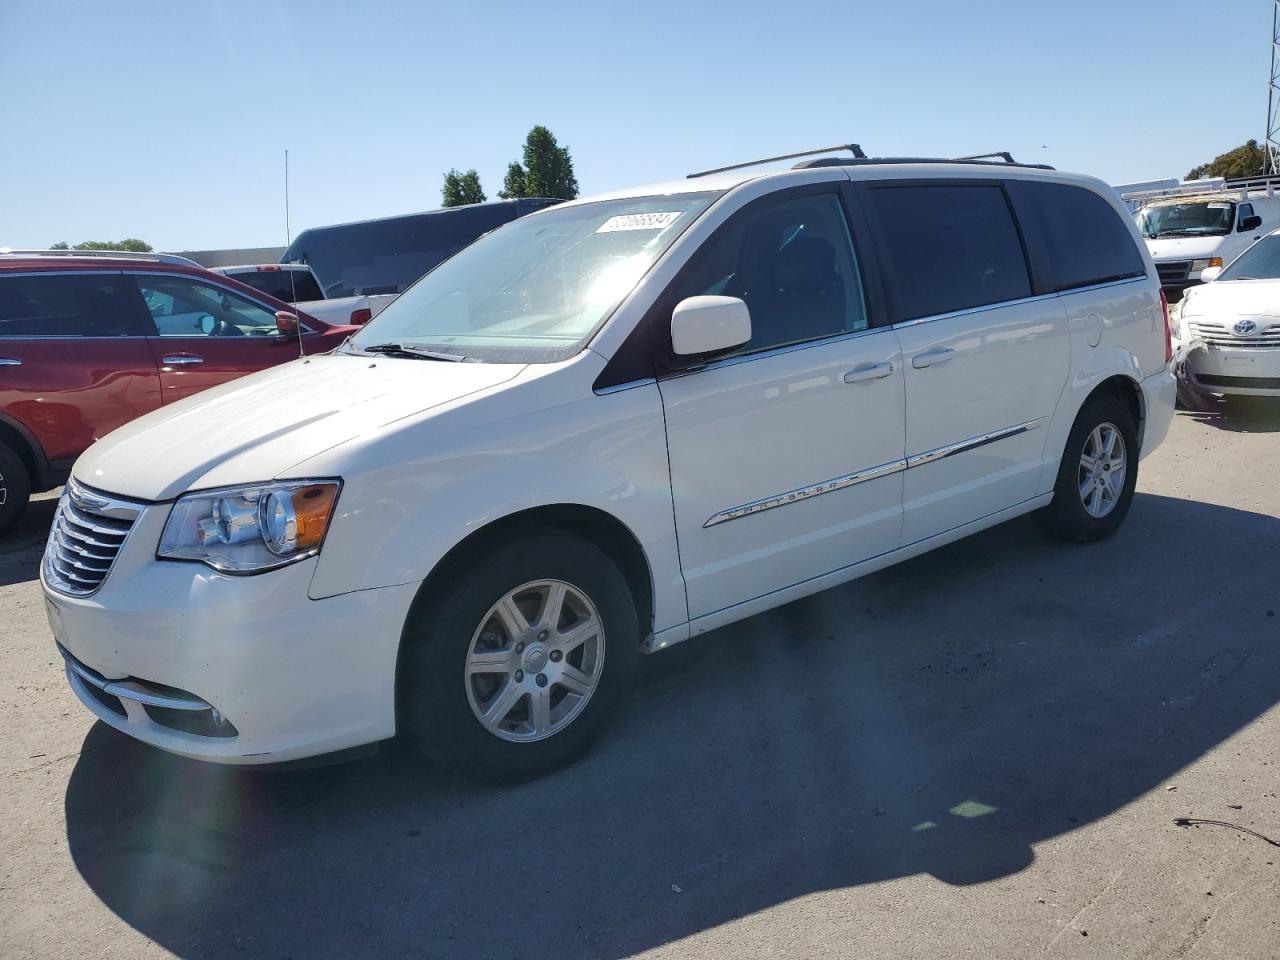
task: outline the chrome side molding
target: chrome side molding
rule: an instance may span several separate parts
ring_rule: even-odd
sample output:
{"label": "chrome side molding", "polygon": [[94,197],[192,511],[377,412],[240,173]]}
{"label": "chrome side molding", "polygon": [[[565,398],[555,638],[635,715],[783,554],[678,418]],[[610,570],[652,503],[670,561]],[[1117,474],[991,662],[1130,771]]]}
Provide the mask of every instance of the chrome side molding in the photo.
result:
{"label": "chrome side molding", "polygon": [[914,455],[905,459],[894,461],[724,510],[713,515],[703,525],[703,529],[722,523],[856,485],[863,482],[894,474],[1027,432],[1040,426],[1047,419],[1043,417]]}

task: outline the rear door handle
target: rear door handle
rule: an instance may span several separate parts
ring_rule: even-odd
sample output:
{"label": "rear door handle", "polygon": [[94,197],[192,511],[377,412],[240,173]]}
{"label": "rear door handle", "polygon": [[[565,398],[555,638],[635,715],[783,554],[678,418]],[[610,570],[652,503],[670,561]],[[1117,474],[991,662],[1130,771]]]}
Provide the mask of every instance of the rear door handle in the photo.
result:
{"label": "rear door handle", "polygon": [[162,357],[162,364],[166,366],[186,366],[199,365],[204,362],[203,358],[195,355],[174,355]]}
{"label": "rear door handle", "polygon": [[954,350],[950,348],[936,348],[912,357],[912,366],[917,369],[921,369],[947,362],[954,356]]}
{"label": "rear door handle", "polygon": [[22,360],[18,358],[8,357],[0,357],[0,366],[22,366]]}
{"label": "rear door handle", "polygon": [[846,384],[850,384],[880,379],[890,376],[894,371],[894,364],[889,361],[876,364],[869,364],[856,367],[843,375],[843,379]]}

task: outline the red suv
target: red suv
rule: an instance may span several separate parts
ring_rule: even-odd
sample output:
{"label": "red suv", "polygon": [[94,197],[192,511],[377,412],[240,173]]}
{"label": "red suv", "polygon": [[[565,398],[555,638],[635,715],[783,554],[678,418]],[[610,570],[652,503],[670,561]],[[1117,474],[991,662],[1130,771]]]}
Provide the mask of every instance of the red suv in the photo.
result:
{"label": "red suv", "polygon": [[327,325],[266,294],[179,257],[163,255],[91,254],[59,255],[52,253],[0,253],[0,536],[12,527],[24,510],[30,493],[54,488],[64,481],[75,458],[97,439],[131,419],[225,381],[311,353],[332,349],[358,327]]}

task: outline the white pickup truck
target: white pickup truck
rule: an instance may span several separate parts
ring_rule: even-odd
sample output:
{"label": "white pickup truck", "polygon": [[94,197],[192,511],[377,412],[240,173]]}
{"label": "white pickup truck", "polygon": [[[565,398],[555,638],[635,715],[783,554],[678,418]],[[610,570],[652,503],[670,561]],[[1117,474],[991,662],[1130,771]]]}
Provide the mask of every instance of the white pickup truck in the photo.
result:
{"label": "white pickup truck", "polygon": [[310,267],[305,264],[269,264],[238,265],[212,268],[213,272],[226,275],[278,299],[296,305],[299,310],[328,323],[339,325],[367,323],[398,295],[394,293],[325,298],[321,287]]}

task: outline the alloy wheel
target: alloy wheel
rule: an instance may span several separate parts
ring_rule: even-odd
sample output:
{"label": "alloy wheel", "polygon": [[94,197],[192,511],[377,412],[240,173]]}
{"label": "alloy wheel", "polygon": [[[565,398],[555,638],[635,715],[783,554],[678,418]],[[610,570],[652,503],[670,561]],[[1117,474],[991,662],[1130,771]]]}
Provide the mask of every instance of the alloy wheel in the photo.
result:
{"label": "alloy wheel", "polygon": [[1109,422],[1104,422],[1095,427],[1086,440],[1080,459],[1078,475],[1078,488],[1082,504],[1089,515],[1096,518],[1105,517],[1114,510],[1124,490],[1127,468],[1126,450],[1123,436],[1115,425]]}
{"label": "alloy wheel", "polygon": [[594,604],[582,590],[560,580],[531,581],[510,591],[489,609],[470,640],[465,666],[466,693],[474,715],[489,732],[504,740],[523,743],[548,738],[568,726],[580,713],[599,684],[604,664],[605,638],[602,621]]}

